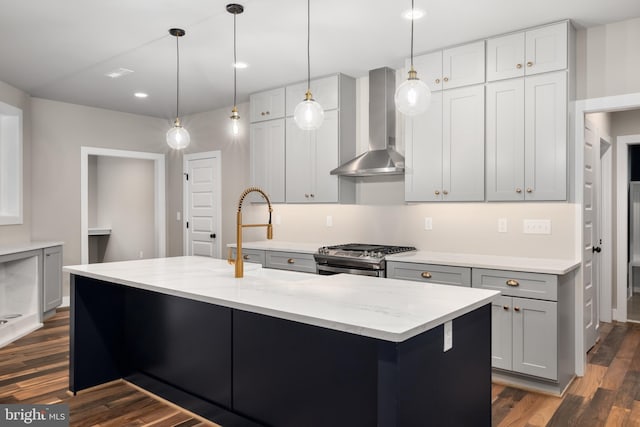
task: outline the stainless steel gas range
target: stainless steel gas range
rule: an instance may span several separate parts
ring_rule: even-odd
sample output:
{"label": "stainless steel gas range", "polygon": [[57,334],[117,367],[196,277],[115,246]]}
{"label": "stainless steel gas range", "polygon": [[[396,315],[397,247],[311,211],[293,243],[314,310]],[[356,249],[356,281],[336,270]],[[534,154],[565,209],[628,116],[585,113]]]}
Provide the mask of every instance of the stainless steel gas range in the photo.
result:
{"label": "stainless steel gas range", "polygon": [[316,261],[318,274],[323,275],[329,275],[343,273],[372,276],[381,277],[386,277],[386,261],[385,257],[388,255],[411,251],[415,251],[416,247],[380,245],[370,244],[351,243],[342,245],[320,247],[314,255]]}

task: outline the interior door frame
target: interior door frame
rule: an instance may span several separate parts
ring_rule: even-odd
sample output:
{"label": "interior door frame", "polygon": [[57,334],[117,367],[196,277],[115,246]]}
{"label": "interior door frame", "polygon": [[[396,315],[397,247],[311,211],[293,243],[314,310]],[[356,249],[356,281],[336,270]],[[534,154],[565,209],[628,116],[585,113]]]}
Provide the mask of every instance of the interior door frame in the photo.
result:
{"label": "interior door frame", "polygon": [[221,193],[222,189],[221,182],[222,177],[221,170],[221,150],[186,154],[183,157],[183,219],[182,231],[183,237],[183,254],[188,255],[188,245],[189,233],[185,233],[187,220],[190,216],[190,210],[188,204],[188,199],[189,183],[184,178],[188,172],[188,165],[189,161],[210,158],[214,158],[215,168],[215,182],[218,184],[214,190],[215,203],[217,207],[217,220],[214,225],[218,231],[219,236],[216,240],[217,249],[220,258],[224,258],[222,251],[222,220]]}
{"label": "interior door frame", "polygon": [[[574,162],[571,168],[574,181],[569,199],[575,203],[575,230],[574,253],[582,261],[582,250],[583,242],[582,236],[583,218],[582,214],[583,204],[582,190],[583,182],[584,155],[583,151],[584,139],[585,113],[612,112],[640,108],[640,93],[629,94],[588,99],[575,101],[573,111],[573,127],[570,131],[570,141],[572,137],[574,141],[572,149]],[[586,353],[583,352],[584,342],[583,320],[584,320],[582,291],[583,283],[582,265],[576,274],[575,283],[575,316],[574,320],[575,338],[575,369],[577,375],[583,376],[586,369]],[[626,321],[626,303],[621,308],[618,291],[617,309],[612,312],[614,320]],[[616,260],[617,281],[616,285],[618,290],[620,289],[621,275],[620,271],[621,257],[618,256]],[[619,252],[621,243],[619,238],[616,247]],[[626,271],[622,271],[622,278],[626,277]],[[626,220],[623,224],[626,232]],[[620,236],[622,230],[618,228]]]}
{"label": "interior door frame", "polygon": [[166,205],[165,200],[166,196],[165,185],[165,154],[101,148],[81,146],[81,225],[81,264],[88,264],[89,259],[88,253],[88,160],[90,155],[146,160],[150,160],[154,161],[154,203],[155,257],[166,257]]}
{"label": "interior door frame", "polygon": [[[612,166],[613,152],[612,138],[608,136],[600,136],[600,145],[601,149],[600,164],[600,185],[599,200],[600,204],[598,217],[600,234],[604,243],[603,248],[601,253],[599,270],[600,274],[599,313],[600,321],[608,323],[612,321],[612,290],[613,284],[611,280],[612,276],[613,248],[612,212],[613,172]],[[606,151],[602,152],[602,146],[607,146]],[[610,191],[604,191],[605,188]]]}

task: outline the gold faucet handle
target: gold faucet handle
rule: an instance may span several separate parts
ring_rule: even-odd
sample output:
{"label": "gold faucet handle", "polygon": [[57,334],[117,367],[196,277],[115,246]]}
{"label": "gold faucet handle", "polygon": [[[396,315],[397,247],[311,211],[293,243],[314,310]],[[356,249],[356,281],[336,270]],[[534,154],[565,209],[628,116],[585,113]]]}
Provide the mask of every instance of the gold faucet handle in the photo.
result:
{"label": "gold faucet handle", "polygon": [[230,265],[234,265],[236,261],[237,260],[233,259],[233,248],[229,247],[228,250],[228,256],[227,261]]}

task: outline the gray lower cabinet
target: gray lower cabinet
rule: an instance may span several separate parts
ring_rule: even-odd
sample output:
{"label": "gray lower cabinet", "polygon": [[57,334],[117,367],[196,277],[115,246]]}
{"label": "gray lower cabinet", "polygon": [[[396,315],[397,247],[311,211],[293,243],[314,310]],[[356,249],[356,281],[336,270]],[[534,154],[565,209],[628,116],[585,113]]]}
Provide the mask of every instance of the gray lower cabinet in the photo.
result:
{"label": "gray lower cabinet", "polygon": [[551,274],[520,272],[472,268],[472,287],[500,290],[503,295],[492,302],[492,366],[499,371],[494,371],[494,378],[518,385],[536,388],[548,392],[561,393],[574,375],[573,314],[574,274],[559,276]]}
{"label": "gray lower cabinet", "polygon": [[275,251],[266,251],[266,267],[269,268],[294,271],[312,273],[316,273],[316,263],[313,254]]}
{"label": "gray lower cabinet", "polygon": [[62,246],[47,247],[43,249],[43,312],[46,314],[62,304],[62,273],[63,257]]}
{"label": "gray lower cabinet", "polygon": [[[265,251],[261,250],[242,248],[242,256],[244,261],[252,263],[260,264],[264,267],[266,263],[265,258]],[[236,259],[236,252],[237,252],[236,248],[231,248],[232,259]]]}
{"label": "gray lower cabinet", "polygon": [[432,283],[471,287],[471,268],[467,267],[461,267],[440,265],[417,263],[410,263],[390,261],[387,264],[387,277],[391,278]]}

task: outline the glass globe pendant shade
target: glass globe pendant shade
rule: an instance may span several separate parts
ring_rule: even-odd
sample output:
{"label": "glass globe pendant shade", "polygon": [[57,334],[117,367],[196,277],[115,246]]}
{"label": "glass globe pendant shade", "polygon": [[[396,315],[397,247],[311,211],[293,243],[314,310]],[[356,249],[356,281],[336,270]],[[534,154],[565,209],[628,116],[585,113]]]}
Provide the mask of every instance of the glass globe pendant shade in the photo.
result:
{"label": "glass globe pendant shade", "polygon": [[310,91],[306,93],[306,99],[299,103],[294,110],[294,119],[299,128],[303,130],[311,130],[318,129],[322,124],[324,117],[324,112],[322,107],[319,103],[312,99]]}
{"label": "glass globe pendant shade", "polygon": [[232,110],[232,115],[230,116],[231,122],[231,130],[232,134],[234,137],[239,135],[239,121],[240,117],[238,112],[237,107],[234,106]]}
{"label": "glass globe pendant shade", "polygon": [[166,137],[167,142],[170,147],[174,149],[183,149],[187,147],[190,143],[190,136],[188,131],[184,128],[182,126],[179,119],[176,119],[172,128],[167,132]]}
{"label": "glass globe pendant shade", "polygon": [[410,116],[414,116],[425,112],[429,107],[431,99],[431,92],[428,86],[422,81],[418,79],[414,70],[409,71],[409,78],[398,87],[394,97],[396,108],[403,114]]}

